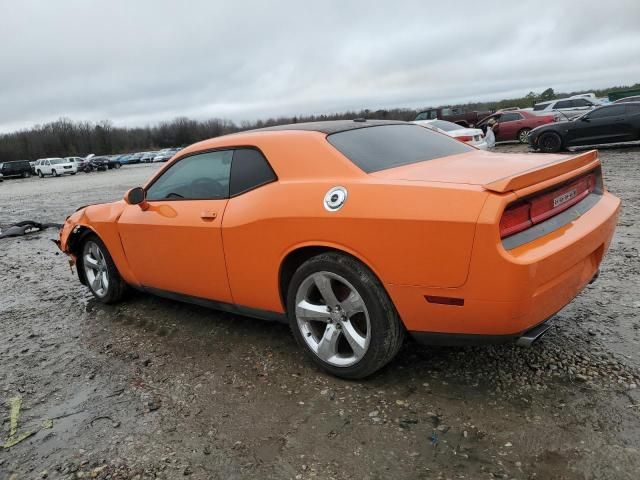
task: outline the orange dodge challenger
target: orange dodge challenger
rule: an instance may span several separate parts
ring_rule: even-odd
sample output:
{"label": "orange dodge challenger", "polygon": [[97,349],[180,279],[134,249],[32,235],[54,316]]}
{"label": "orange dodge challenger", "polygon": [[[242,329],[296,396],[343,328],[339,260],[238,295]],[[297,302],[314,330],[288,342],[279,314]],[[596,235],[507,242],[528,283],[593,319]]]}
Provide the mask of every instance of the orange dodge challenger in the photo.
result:
{"label": "orange dodge challenger", "polygon": [[59,245],[75,262],[80,280],[105,304],[119,301],[127,286],[163,296],[250,316],[288,321],[296,340],[313,361],[332,374],[347,378],[362,378],[378,370],[395,356],[406,333],[425,343],[452,344],[510,341],[528,345],[547,331],[546,321],[574,298],[596,275],[615,228],[621,201],[603,188],[601,165],[595,150],[576,155],[501,154],[481,151],[432,130],[402,122],[357,120],[287,125],[229,135],[197,143],[181,151],[144,186],[127,191],[122,201],[81,208],[68,218],[61,231]]}

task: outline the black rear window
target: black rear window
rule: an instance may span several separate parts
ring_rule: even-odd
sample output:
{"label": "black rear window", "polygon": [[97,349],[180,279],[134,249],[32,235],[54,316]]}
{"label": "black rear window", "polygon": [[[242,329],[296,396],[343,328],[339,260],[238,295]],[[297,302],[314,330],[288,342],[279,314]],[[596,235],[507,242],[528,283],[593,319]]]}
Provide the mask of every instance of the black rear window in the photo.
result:
{"label": "black rear window", "polygon": [[395,167],[472,151],[476,149],[445,135],[417,125],[388,125],[368,127],[331,134],[326,138],[333,146],[365,172],[370,173]]}

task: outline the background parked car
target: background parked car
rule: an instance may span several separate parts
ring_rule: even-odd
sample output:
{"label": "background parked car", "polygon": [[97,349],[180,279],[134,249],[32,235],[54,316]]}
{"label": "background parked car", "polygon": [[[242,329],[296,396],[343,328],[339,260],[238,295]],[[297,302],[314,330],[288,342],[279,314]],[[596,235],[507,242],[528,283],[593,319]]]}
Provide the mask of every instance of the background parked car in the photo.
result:
{"label": "background parked car", "polygon": [[0,163],[0,172],[5,178],[12,177],[20,177],[27,178],[32,175],[32,171],[30,162],[26,160],[19,160],[15,161],[11,161]]}
{"label": "background parked car", "polygon": [[494,127],[494,133],[497,141],[506,141],[517,140],[521,143],[527,143],[529,134],[533,128],[555,121],[555,115],[547,115],[539,116],[524,110],[510,110],[508,111],[500,111],[481,120],[476,126],[486,132],[487,123],[493,118],[497,123],[497,127]]}
{"label": "background parked car", "polygon": [[112,155],[105,157],[109,160],[108,161],[107,165],[108,169],[119,169],[122,165],[119,159],[121,155]]}
{"label": "background parked car", "polygon": [[463,106],[457,107],[442,107],[429,109],[419,113],[413,122],[428,120],[435,120],[437,119],[452,122],[464,127],[472,127],[481,119],[492,113],[491,111],[469,111]]}
{"label": "background parked car", "polygon": [[41,159],[36,162],[36,172],[40,178],[42,178],[47,175],[58,176],[66,174],[74,175],[78,172],[77,163],[61,158],[44,158],[46,159]]}
{"label": "background parked car", "polygon": [[78,171],[82,171],[86,173],[94,172],[95,168],[91,160],[92,159],[86,159],[86,158],[82,160],[82,161],[78,166]]}
{"label": "background parked car", "polygon": [[144,152],[140,160],[142,164],[143,163],[148,163],[152,162],[154,158],[160,152],[156,151],[151,151],[147,152]]}
{"label": "background parked car", "polygon": [[640,140],[640,102],[631,103],[613,104],[597,108],[571,121],[559,122],[549,124],[533,129],[530,134],[529,141],[531,147],[548,153],[559,151],[568,147],[577,146],[627,142]]}
{"label": "background parked car", "polygon": [[119,158],[120,163],[124,165],[125,164],[131,164],[140,163],[140,160],[143,154],[141,153],[131,153]]}
{"label": "background parked car", "polygon": [[157,154],[153,159],[153,162],[165,162],[167,161],[175,155],[180,149],[181,148],[167,148],[159,151]]}
{"label": "background parked car", "polygon": [[109,160],[104,157],[100,156],[94,156],[90,159],[90,163],[93,169],[99,171],[106,171],[108,167],[108,161]]}
{"label": "background parked car", "polygon": [[136,153],[132,154],[130,158],[129,163],[140,163],[143,153],[139,152],[141,153]]}
{"label": "background parked car", "polygon": [[119,162],[123,165],[125,165],[130,163],[129,160],[131,156],[132,158],[132,154],[123,154],[118,158]]}
{"label": "background parked car", "polygon": [[559,118],[569,119],[582,114],[595,108],[600,105],[593,98],[574,97],[576,98],[568,98],[536,103],[531,112],[536,115],[547,115],[557,113]]}
{"label": "background parked car", "polygon": [[72,156],[70,157],[66,157],[63,159],[69,162],[75,163],[77,168],[77,171],[82,171],[86,161],[83,157]]}
{"label": "background parked car", "polygon": [[484,137],[484,133],[482,130],[474,128],[466,128],[454,123],[442,120],[425,120],[421,121],[414,121],[413,123],[438,131],[447,135],[460,141],[481,149],[487,149],[488,146]]}

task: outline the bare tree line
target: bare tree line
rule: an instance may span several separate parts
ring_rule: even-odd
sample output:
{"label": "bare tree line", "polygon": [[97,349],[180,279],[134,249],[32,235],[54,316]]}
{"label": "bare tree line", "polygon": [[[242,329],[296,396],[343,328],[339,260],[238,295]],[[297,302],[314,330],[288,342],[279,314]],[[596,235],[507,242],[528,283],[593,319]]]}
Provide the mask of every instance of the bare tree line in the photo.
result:
{"label": "bare tree line", "polygon": [[[359,118],[412,121],[421,110],[402,108],[370,111],[366,109],[325,115],[315,115],[271,118],[267,120],[245,121],[237,124],[229,120],[215,118],[202,121],[181,117],[152,126],[142,127],[117,127],[107,120],[96,123],[82,121],[77,122],[64,118],[27,129],[0,135],[0,161],[21,160],[32,160],[45,157],[84,156],[91,153],[102,155],[136,152],[172,147],[182,147],[198,141],[244,130],[291,123]],[[467,110],[490,110],[514,106],[523,107],[530,107],[537,101],[553,99],[584,92],[556,93],[551,87],[539,94],[531,92],[524,97],[484,103],[466,103]],[[640,87],[640,83],[635,85],[614,87],[604,90],[595,90],[596,95],[604,97],[608,92]]]}
{"label": "bare tree line", "polygon": [[185,146],[198,141],[244,130],[282,124],[311,121],[343,119],[351,119],[361,117],[409,120],[415,118],[416,110],[394,109],[396,110],[371,112],[367,110],[329,115],[314,115],[303,117],[283,117],[251,122],[245,121],[237,124],[229,120],[215,118],[203,121],[180,117],[154,126],[140,127],[117,127],[107,120],[96,123],[86,122],[77,122],[64,118],[27,129],[0,135],[0,161],[23,160],[32,160],[45,157],[84,156],[90,153],[104,155],[154,150],[169,147]]}

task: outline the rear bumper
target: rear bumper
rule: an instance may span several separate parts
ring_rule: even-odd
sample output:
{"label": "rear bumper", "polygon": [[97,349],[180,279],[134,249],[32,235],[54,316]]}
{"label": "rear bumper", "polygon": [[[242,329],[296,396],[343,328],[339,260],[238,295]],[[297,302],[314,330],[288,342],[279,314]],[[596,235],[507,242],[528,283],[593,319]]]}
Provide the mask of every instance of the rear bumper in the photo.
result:
{"label": "rear bumper", "polygon": [[[467,282],[460,288],[434,288],[415,286],[385,285],[408,331],[426,334],[457,334],[488,337],[475,343],[510,341],[545,321],[573,300],[595,276],[615,230],[620,204],[619,199],[605,192],[597,203],[579,218],[535,240],[508,251],[503,246],[493,225],[478,223]],[[454,305],[427,302],[427,296],[461,299]]]}
{"label": "rear bumper", "polygon": [[529,347],[543,336],[551,327],[550,322],[545,321],[540,324],[535,326],[524,332],[514,335],[490,335],[468,334],[457,334],[422,332],[409,332],[412,338],[417,342],[423,345],[438,346],[472,346],[492,344],[499,344],[514,343],[519,346],[525,347]]}

